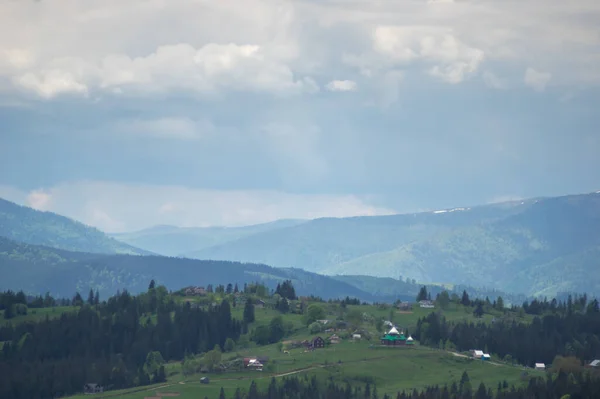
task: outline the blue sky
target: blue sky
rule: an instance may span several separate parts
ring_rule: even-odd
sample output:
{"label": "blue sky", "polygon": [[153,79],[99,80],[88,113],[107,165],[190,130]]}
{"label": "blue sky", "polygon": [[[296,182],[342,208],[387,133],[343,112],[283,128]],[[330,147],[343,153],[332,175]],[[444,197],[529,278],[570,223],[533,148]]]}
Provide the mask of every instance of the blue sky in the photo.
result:
{"label": "blue sky", "polygon": [[252,224],[281,218],[364,215],[429,210],[535,196],[595,191],[600,188],[600,26],[600,4],[592,0],[560,1],[302,1],[248,0],[242,8],[237,1],[160,0],[44,1],[0,2],[0,196],[41,209],[61,213],[108,231],[128,231],[162,223],[189,226]]}

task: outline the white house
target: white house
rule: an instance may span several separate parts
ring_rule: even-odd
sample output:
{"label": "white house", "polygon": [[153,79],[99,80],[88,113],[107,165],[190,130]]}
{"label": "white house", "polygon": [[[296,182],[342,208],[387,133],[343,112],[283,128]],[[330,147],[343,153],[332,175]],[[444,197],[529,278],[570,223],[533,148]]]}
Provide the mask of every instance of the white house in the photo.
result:
{"label": "white house", "polygon": [[535,363],[535,369],[538,370],[545,370],[546,368],[545,364],[543,363]]}
{"label": "white house", "polygon": [[479,350],[473,350],[473,358],[481,359],[483,357],[484,353],[483,351]]}
{"label": "white house", "polygon": [[356,340],[360,340],[361,338],[361,334],[353,334],[352,337],[352,339]]}

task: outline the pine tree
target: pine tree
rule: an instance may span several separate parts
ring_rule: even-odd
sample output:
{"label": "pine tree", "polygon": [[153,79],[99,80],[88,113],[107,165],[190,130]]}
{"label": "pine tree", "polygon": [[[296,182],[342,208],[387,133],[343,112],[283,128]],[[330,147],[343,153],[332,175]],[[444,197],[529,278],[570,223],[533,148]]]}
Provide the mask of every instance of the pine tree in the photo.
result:
{"label": "pine tree", "polygon": [[219,397],[219,399],[226,399],[223,387],[221,387]]}
{"label": "pine tree", "polygon": [[243,315],[243,321],[247,324],[249,324],[255,321],[255,315],[254,306],[252,303],[252,299],[248,298],[245,305]]}
{"label": "pine tree", "polygon": [[149,285],[148,290],[151,290],[155,288],[155,281],[156,280],[152,279]]}

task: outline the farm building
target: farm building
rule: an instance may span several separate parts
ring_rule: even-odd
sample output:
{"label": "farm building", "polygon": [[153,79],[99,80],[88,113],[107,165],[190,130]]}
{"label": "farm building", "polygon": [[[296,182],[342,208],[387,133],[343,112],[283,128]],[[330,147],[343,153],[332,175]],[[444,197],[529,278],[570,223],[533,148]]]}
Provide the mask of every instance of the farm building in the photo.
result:
{"label": "farm building", "polygon": [[406,345],[414,345],[414,338],[413,340],[412,336],[409,336],[406,341]]}
{"label": "farm building", "polygon": [[340,337],[338,335],[334,334],[328,338],[328,341],[332,344],[338,344],[340,341]]}
{"label": "farm building", "polygon": [[258,371],[262,371],[264,366],[262,362],[255,358],[245,358],[244,360],[244,364],[246,368]]}
{"label": "farm building", "polygon": [[477,359],[481,359],[482,358],[484,354],[483,351],[479,350],[473,350],[472,353],[473,358]]}
{"label": "farm building", "polygon": [[546,368],[545,364],[543,363],[535,363],[535,369],[538,370],[545,370]]}
{"label": "farm building", "polygon": [[313,350],[314,349],[323,348],[325,347],[325,341],[322,337],[318,336],[311,341]]}
{"label": "farm building", "polygon": [[491,357],[489,354],[484,353],[481,358],[481,360],[488,361],[492,358]]}
{"label": "farm building", "polygon": [[590,362],[586,367],[591,368],[600,368],[600,360],[594,360]]}
{"label": "farm building", "polygon": [[381,339],[381,344],[386,345],[396,346],[397,345],[406,345],[406,338],[404,334],[400,332],[394,327],[392,327],[389,332],[384,335]]}

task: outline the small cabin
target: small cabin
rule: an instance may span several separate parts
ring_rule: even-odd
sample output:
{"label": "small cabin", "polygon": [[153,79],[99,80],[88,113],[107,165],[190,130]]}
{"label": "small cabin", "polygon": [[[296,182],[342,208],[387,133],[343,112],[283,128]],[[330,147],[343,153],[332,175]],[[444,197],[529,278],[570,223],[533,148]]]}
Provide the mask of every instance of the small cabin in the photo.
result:
{"label": "small cabin", "polygon": [[482,358],[484,354],[483,351],[479,350],[473,350],[472,353],[473,358],[476,359],[480,359]]}
{"label": "small cabin", "polygon": [[543,363],[535,363],[535,369],[538,370],[545,370],[546,368],[545,364]]}
{"label": "small cabin", "polygon": [[484,353],[481,358],[482,360],[487,361],[491,360],[491,356],[488,354]]}

